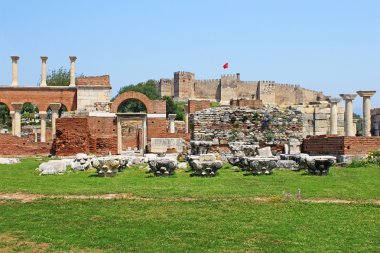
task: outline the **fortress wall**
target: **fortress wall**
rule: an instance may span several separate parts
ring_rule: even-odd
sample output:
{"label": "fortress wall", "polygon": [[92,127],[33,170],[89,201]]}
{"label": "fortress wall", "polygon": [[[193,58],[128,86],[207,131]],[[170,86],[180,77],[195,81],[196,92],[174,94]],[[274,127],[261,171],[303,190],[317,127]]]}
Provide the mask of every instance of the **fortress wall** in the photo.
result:
{"label": "fortress wall", "polygon": [[158,84],[158,89],[162,97],[163,96],[170,96],[170,97],[174,96],[174,80],[172,79],[160,79],[160,80]]}
{"label": "fortress wall", "polygon": [[[302,90],[303,94],[303,104],[307,104],[314,101],[321,100],[326,100],[326,97],[324,96],[322,92],[320,92],[303,88],[299,88]],[[319,96],[319,100],[318,98]]]}
{"label": "fortress wall", "polygon": [[256,100],[257,96],[257,93],[256,95],[258,82],[242,82],[242,81],[238,83],[237,90],[237,97],[240,98],[252,99],[254,97],[252,97],[253,95]]}
{"label": "fortress wall", "polygon": [[258,82],[257,95],[257,99],[262,100],[263,104],[276,104],[275,91],[275,85],[274,81],[260,81]]}
{"label": "fortress wall", "polygon": [[194,96],[198,99],[202,99],[219,100],[220,98],[219,89],[220,79],[212,79],[208,80],[196,80],[194,86]]}
{"label": "fortress wall", "polygon": [[287,106],[292,105],[296,103],[296,91],[297,87],[296,85],[284,84],[276,84],[274,88],[275,94],[275,98],[276,104],[280,105],[281,106]]}
{"label": "fortress wall", "polygon": [[236,99],[239,97],[237,96],[238,90],[238,83],[240,83],[240,82],[237,75],[231,74],[227,75],[222,75],[221,80],[220,101],[227,101],[229,104],[230,99]]}

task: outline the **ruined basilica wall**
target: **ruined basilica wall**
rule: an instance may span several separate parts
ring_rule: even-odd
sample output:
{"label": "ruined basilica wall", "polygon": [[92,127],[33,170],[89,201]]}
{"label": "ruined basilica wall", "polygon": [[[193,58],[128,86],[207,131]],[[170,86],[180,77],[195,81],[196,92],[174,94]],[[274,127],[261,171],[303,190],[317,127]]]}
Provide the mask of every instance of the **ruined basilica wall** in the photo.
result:
{"label": "ruined basilica wall", "polygon": [[108,87],[78,87],[77,90],[77,110],[82,111],[95,111],[95,103],[100,102],[110,102],[110,88]]}

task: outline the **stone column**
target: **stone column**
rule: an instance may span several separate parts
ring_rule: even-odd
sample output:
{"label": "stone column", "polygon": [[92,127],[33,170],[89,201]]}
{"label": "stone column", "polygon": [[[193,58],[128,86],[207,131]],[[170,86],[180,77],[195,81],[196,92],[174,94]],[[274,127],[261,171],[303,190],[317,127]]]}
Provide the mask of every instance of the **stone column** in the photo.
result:
{"label": "stone column", "polygon": [[76,56],[69,56],[71,62],[70,69],[70,85],[68,86],[72,87],[75,87],[75,62],[77,58]]}
{"label": "stone column", "polygon": [[189,116],[188,109],[188,105],[186,105],[185,108],[185,121],[184,119],[185,123],[185,133],[189,133],[189,124],[188,126],[189,122]]}
{"label": "stone column", "polygon": [[345,101],[345,123],[344,121],[345,136],[355,136],[355,132],[354,132],[352,127],[353,125],[353,110],[352,101],[356,98],[357,94],[340,94],[340,95]]}
{"label": "stone column", "polygon": [[18,86],[18,64],[19,56],[11,56],[12,62],[12,82],[11,86]]}
{"label": "stone column", "polygon": [[14,111],[14,124],[13,131],[15,136],[21,137],[21,112],[23,105],[23,103],[12,103],[12,104]]}
{"label": "stone column", "polygon": [[352,130],[353,128],[354,136],[356,136],[357,131],[357,127],[358,119],[353,119]]}
{"label": "stone column", "polygon": [[15,112],[14,111],[10,111],[10,116],[12,120],[12,133],[11,131],[12,135],[15,135],[14,131],[15,127],[15,119],[14,121],[15,117]]}
{"label": "stone column", "polygon": [[41,87],[46,86],[47,86],[46,79],[46,62],[48,58],[47,56],[41,56],[42,64],[41,79],[40,87],[41,85]]}
{"label": "stone column", "polygon": [[46,124],[47,112],[39,112],[40,120],[41,135],[40,140],[42,142],[46,142]]}
{"label": "stone column", "polygon": [[122,152],[122,134],[121,119],[118,115],[117,117],[117,146],[118,154],[121,154]]}
{"label": "stone column", "polygon": [[357,91],[357,94],[363,98],[363,135],[366,136],[371,136],[371,107],[370,98],[377,92],[375,91]]}
{"label": "stone column", "polygon": [[145,152],[146,147],[147,143],[147,118],[146,116],[143,120],[143,141],[142,154],[146,153]]}
{"label": "stone column", "polygon": [[61,104],[59,103],[51,103],[49,106],[52,111],[52,116],[51,120],[52,128],[52,139],[56,138],[55,137],[56,131],[56,119],[57,119],[59,115],[58,114],[59,109],[61,108]]}
{"label": "stone column", "polygon": [[337,118],[337,104],[340,100],[340,98],[329,98],[330,106],[330,134],[335,135],[337,135],[338,121]]}
{"label": "stone column", "polygon": [[171,133],[175,133],[175,122],[176,114],[170,114],[168,115],[169,123],[169,131],[167,132]]}

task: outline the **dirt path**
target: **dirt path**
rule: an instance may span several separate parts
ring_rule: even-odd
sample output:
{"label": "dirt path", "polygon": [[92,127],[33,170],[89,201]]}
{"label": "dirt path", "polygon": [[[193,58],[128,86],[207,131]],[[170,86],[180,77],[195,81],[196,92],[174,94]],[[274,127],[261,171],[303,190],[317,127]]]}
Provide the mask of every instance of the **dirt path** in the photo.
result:
{"label": "dirt path", "polygon": [[[8,200],[15,200],[24,203],[32,202],[45,199],[78,199],[82,200],[101,199],[121,199],[134,200],[151,201],[157,198],[150,198],[135,196],[129,193],[102,194],[92,195],[43,195],[39,194],[17,193],[0,193],[0,204],[4,204]],[[380,205],[380,200],[358,200],[342,199],[320,198],[297,199],[291,198],[267,197],[252,197],[232,198],[234,197],[226,198],[206,198],[183,197],[181,198],[160,198],[160,200],[171,201],[181,201],[188,202],[201,200],[224,201],[232,201],[236,200],[258,202],[271,202],[292,201],[296,201],[310,203],[328,203],[351,204],[371,204]]]}

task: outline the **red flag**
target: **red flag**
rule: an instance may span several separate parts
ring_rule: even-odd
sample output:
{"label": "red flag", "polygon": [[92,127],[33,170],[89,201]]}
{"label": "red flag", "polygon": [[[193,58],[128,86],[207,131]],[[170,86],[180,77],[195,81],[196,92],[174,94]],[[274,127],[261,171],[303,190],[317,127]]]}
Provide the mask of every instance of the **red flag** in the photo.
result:
{"label": "red flag", "polygon": [[224,69],[227,69],[228,67],[228,63],[225,63],[223,66]]}

